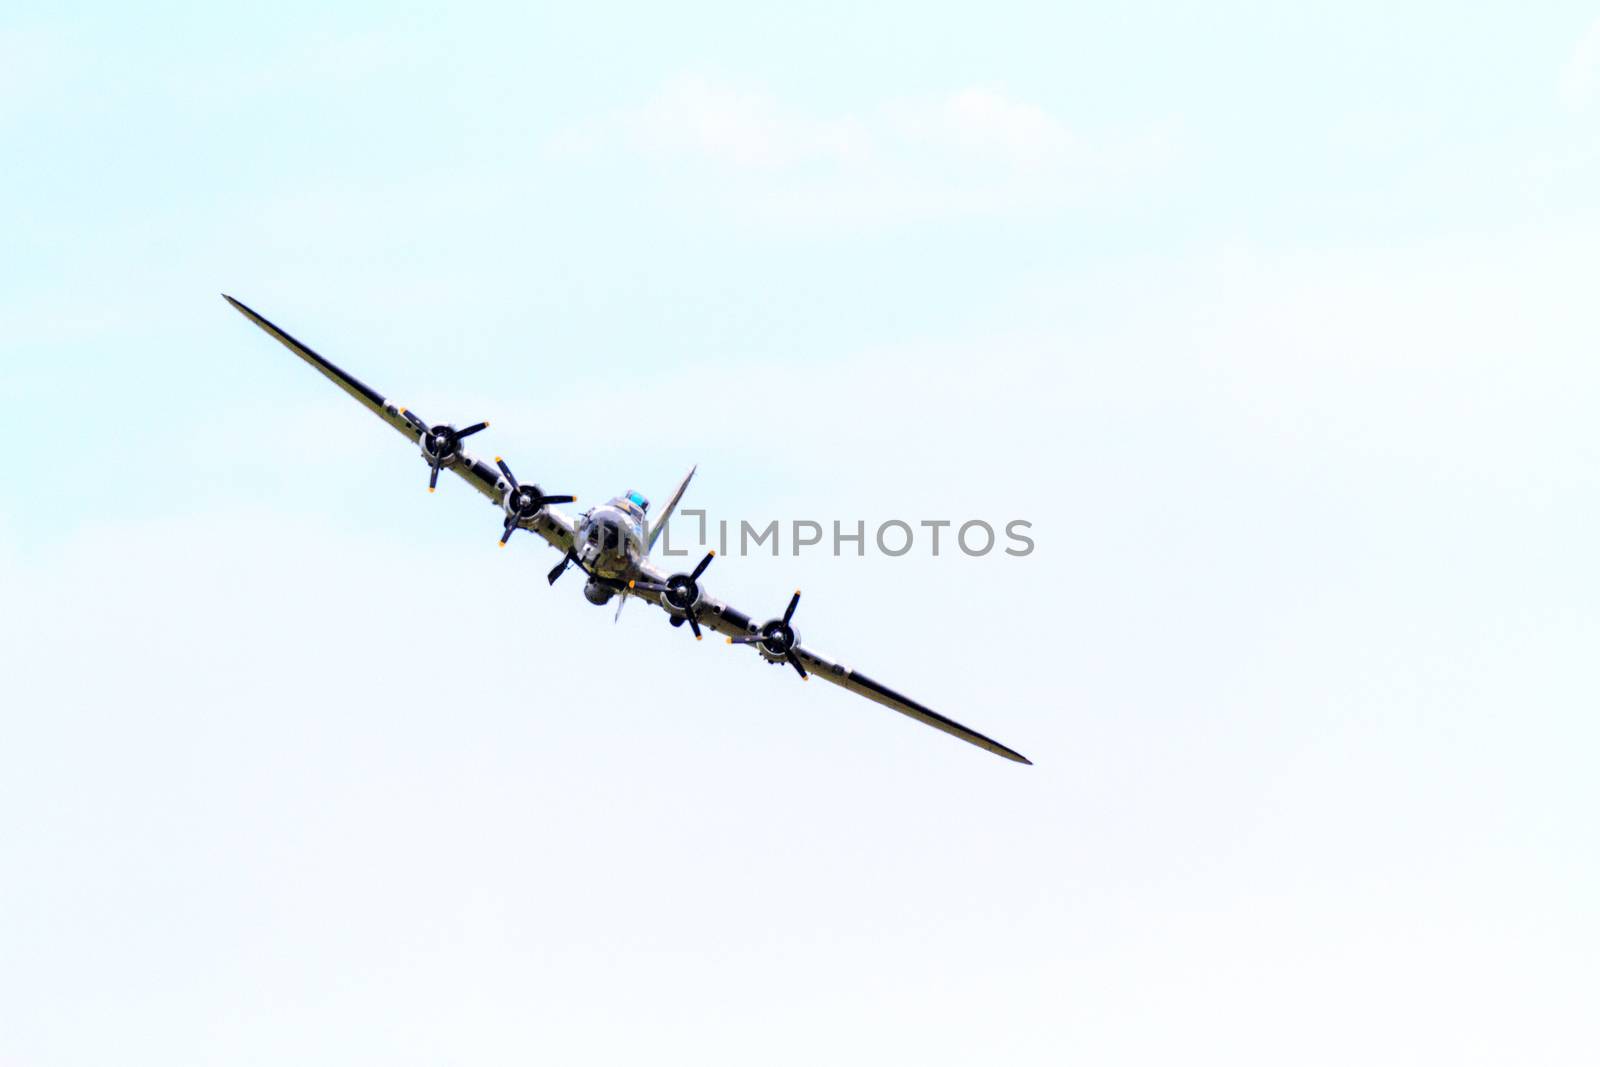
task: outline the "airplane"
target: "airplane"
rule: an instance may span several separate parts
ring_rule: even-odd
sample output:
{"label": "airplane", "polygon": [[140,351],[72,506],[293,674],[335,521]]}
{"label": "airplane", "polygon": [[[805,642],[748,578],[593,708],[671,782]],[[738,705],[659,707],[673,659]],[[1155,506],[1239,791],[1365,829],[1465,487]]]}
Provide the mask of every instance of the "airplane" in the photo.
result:
{"label": "airplane", "polygon": [[431,424],[362,383],[235,298],[222,294],[231,306],[411,441],[420,451],[429,469],[428,489],[435,492],[441,471],[453,472],[503,510],[501,548],[518,529],[532,531],[564,554],[547,576],[551,586],[574,565],[588,577],[583,591],[590,604],[603,605],[617,599],[617,618],[630,598],[646,600],[662,608],[675,628],[687,625],[698,641],[707,629],[725,637],[728,644],[752,647],[769,665],[790,667],[801,680],[818,677],[1013,762],[1032,765],[1023,755],[803,645],[793,621],[802,595],[797,589],[780,616],[761,622],[702,591],[700,581],[716,555],[709,551],[691,571],[669,574],[650,560],[650,554],[697,469],[693,467],[671,494],[657,521],[648,518],[649,500],[631,490],[574,518],[553,507],[577,499],[569,494],[547,494],[536,484],[519,480],[501,456],[491,466],[462,447],[463,440],[489,427],[485,420],[459,429],[452,424]]}

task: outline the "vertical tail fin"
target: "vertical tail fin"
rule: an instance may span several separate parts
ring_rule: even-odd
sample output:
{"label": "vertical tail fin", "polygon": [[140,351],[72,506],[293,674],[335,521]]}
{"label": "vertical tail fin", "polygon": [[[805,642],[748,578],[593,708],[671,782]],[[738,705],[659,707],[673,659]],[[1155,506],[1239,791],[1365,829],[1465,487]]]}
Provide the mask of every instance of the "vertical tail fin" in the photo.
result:
{"label": "vertical tail fin", "polygon": [[679,484],[666,503],[659,517],[651,526],[648,533],[646,548],[646,555],[650,552],[667,524],[676,507],[682,498],[687,487],[697,470],[696,464]]}

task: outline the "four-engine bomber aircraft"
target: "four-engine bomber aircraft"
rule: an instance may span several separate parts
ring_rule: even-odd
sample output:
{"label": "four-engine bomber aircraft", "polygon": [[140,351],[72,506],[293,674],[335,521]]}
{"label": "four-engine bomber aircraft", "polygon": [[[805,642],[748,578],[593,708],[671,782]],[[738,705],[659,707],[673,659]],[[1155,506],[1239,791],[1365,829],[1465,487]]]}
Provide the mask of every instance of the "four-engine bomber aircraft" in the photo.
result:
{"label": "four-engine bomber aircraft", "polygon": [[629,597],[640,597],[665,609],[673,626],[688,625],[698,641],[706,628],[726,637],[729,644],[752,646],[770,665],[788,665],[802,680],[817,676],[935,728],[1011,760],[1029,765],[1024,756],[802,645],[793,621],[801,594],[796,591],[781,616],[762,623],[701,591],[700,580],[716,555],[709,551],[690,572],[666,574],[648,556],[694,474],[694,469],[679,484],[654,524],[647,518],[648,500],[631,491],[574,519],[551,506],[576,500],[572,495],[547,495],[535,484],[519,481],[501,457],[491,466],[464,450],[462,440],[488,427],[487,421],[458,429],[450,424],[430,425],[413,412],[385,398],[226,293],[223,298],[254,323],[418,446],[429,468],[429,492],[435,490],[441,470],[453,471],[504,511],[501,547],[521,528],[539,535],[565,555],[548,576],[551,585],[574,564],[587,576],[584,595],[597,606],[618,598],[618,616]]}

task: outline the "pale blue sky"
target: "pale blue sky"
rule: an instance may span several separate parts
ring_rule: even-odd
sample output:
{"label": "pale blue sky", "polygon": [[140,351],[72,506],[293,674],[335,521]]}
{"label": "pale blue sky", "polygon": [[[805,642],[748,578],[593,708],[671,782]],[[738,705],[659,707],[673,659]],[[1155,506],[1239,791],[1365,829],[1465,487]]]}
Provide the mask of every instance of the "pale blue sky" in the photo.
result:
{"label": "pale blue sky", "polygon": [[[1600,860],[1595,843],[1597,477],[1600,14],[1593,5],[1031,6],[687,5],[575,9],[82,4],[11,8],[0,19],[0,382],[12,462],[0,518],[0,1064],[257,1063],[1586,1064],[1600,1058]],[[497,553],[498,515],[454,481],[430,498],[420,458],[222,303],[227,290],[429,419],[494,420],[483,450],[588,503],[634,486],[659,499],[696,462],[689,502],[718,518],[1032,520],[1032,557],[719,559],[709,587],[759,616],[803,586],[803,638],[1033,757],[1024,769],[629,609],[620,623],[542,576],[556,558],[532,539]]]}

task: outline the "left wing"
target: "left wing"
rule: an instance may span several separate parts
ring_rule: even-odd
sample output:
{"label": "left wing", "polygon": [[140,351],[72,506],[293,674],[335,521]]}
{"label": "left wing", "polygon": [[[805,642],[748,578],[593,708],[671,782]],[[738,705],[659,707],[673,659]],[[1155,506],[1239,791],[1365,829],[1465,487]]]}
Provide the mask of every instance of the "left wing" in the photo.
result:
{"label": "left wing", "polygon": [[[428,432],[428,424],[413,412],[387,399],[236,299],[223,293],[228,303],[269,335],[419,447],[422,435]],[[473,456],[462,447],[456,460],[447,467],[496,505],[501,505],[511,485],[496,467]],[[523,524],[563,551],[570,549],[574,537],[575,523],[571,518],[547,506],[531,522]]]}

